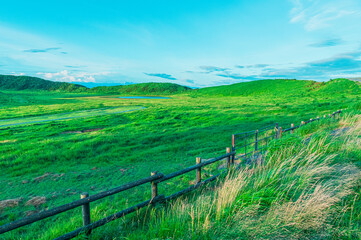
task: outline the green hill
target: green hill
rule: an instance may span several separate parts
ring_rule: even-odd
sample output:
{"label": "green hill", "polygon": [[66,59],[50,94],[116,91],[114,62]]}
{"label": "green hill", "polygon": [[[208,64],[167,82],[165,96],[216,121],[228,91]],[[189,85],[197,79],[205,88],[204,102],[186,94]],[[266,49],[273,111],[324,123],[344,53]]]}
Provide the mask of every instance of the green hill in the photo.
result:
{"label": "green hill", "polygon": [[280,95],[289,94],[302,92],[306,92],[309,86],[311,86],[316,82],[307,80],[297,80],[279,79],[273,80],[262,80],[247,82],[238,83],[234,84],[221,86],[204,88],[197,90],[198,93],[203,95],[224,96],[241,96],[264,95]]}
{"label": "green hill", "polygon": [[135,95],[162,95],[182,93],[191,90],[190,88],[176,84],[170,83],[156,83],[153,82],[149,83],[144,83],[128,85],[124,85],[105,87],[96,87],[88,90],[89,92],[98,93],[116,94]]}
{"label": "green hill", "polygon": [[268,80],[262,80],[238,83],[229,85],[210,87],[199,89],[194,91],[194,94],[212,96],[250,96],[263,95],[272,96],[276,95],[280,96],[314,94],[354,94],[361,93],[360,85],[357,82],[346,79],[335,79],[325,82],[317,82],[309,80],[280,79],[270,79]]}
{"label": "green hill", "polygon": [[74,92],[83,92],[87,90],[87,88],[81,85],[74,84],[62,82],[56,82],[50,81],[35,77],[23,76],[4,75],[0,75],[0,89],[7,90],[38,90],[51,91]]}

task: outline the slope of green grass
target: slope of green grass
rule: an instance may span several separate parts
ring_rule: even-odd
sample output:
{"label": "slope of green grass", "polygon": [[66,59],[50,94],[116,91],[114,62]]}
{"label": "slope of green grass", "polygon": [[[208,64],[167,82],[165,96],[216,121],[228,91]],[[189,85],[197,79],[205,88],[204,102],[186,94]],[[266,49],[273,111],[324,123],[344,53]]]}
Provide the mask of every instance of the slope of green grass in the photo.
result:
{"label": "slope of green grass", "polygon": [[196,94],[211,96],[254,96],[265,95],[270,96],[283,95],[299,95],[305,93],[309,91],[309,87],[316,83],[313,81],[300,80],[278,79],[273,80],[261,80],[257,81],[245,82],[222,86],[204,88],[197,90],[195,90]]}
{"label": "slope of green grass", "polygon": [[56,82],[45,80],[40,78],[25,76],[2,75],[0,75],[0,89],[11,90],[39,90],[50,91],[73,92],[81,92],[86,91],[86,87],[80,85],[67,83],[63,82]]}
{"label": "slope of green grass", "polygon": [[[0,128],[0,167],[2,171],[0,178],[0,200],[21,198],[16,206],[0,209],[0,224],[23,217],[28,214],[78,199],[81,192],[87,191],[92,194],[150,175],[151,171],[157,170],[166,174],[194,164],[196,157],[209,158],[223,154],[231,142],[231,134],[257,128],[277,122],[286,127],[291,123],[296,123],[351,106],[358,108],[360,102],[357,90],[346,93],[343,97],[326,91],[320,92],[312,81],[291,81],[271,80],[252,83],[261,88],[263,83],[271,88],[273,81],[279,82],[277,94],[262,94],[258,96],[251,91],[246,95],[226,97],[218,96],[211,97],[201,91],[188,91],[181,94],[172,95],[170,99],[120,99],[115,96],[89,96],[60,93],[28,92],[1,91],[14,102],[1,101],[1,119],[27,116],[35,116],[52,113],[69,112],[89,109],[142,106],[146,109],[135,112],[79,118],[64,121]],[[76,209],[53,218],[22,228],[4,236],[8,238],[37,239],[47,239],[56,237],[81,225],[80,210]],[[122,209],[135,200],[147,200],[150,195],[150,186],[145,186],[92,204],[92,217],[93,221]],[[169,194],[193,183],[194,173],[189,174],[161,186],[160,193]],[[40,196],[45,197],[46,202],[37,206],[26,204],[31,198]],[[114,227],[109,234],[116,233],[118,237],[132,235],[128,232],[115,232],[119,227],[119,221],[109,226]],[[304,94],[296,94],[288,89],[295,88],[303,89]],[[216,169],[205,169],[203,174],[211,174]],[[240,89],[243,83],[236,86]]]}
{"label": "slope of green grass", "polygon": [[[180,200],[172,202],[167,206],[143,211],[132,219],[119,224],[118,228],[107,226],[101,234],[106,235],[108,239],[263,239],[361,239],[361,148],[358,143],[361,137],[361,120],[357,117],[345,117],[338,123],[314,123],[309,125],[292,135],[286,135],[280,140],[272,142],[267,156],[263,159],[262,164],[248,165],[241,165],[241,169],[235,170],[212,186],[187,196]],[[96,231],[94,237],[100,236],[100,231]]]}
{"label": "slope of green grass", "polygon": [[191,90],[190,88],[176,84],[170,83],[141,83],[139,84],[125,85],[105,87],[96,87],[88,90],[90,91],[88,92],[99,93],[117,94],[132,95],[167,95],[172,94],[183,93],[188,91]]}

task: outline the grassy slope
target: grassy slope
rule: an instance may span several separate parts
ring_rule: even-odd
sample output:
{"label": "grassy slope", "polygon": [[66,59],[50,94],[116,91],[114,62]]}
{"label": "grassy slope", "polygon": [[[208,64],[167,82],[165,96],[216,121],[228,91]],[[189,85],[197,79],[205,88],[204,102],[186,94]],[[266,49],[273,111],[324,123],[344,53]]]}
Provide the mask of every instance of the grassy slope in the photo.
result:
{"label": "grassy slope", "polygon": [[0,89],[11,90],[40,90],[51,91],[74,92],[81,92],[86,91],[86,87],[80,85],[67,83],[63,82],[56,82],[45,80],[40,78],[24,76],[2,75],[0,75]]}
{"label": "grassy slope", "polygon": [[[264,94],[258,97],[253,94],[228,97],[217,97],[211,98],[205,93],[200,95],[201,89],[196,95],[192,92],[172,96],[172,99],[158,100],[127,100],[108,97],[85,97],[78,98],[59,93],[55,94],[37,93],[33,95],[29,93],[22,95],[21,102],[17,101],[17,92],[1,91],[15,99],[13,104],[5,101],[6,117],[12,117],[50,113],[54,111],[74,111],[89,107],[100,108],[123,106],[145,106],[147,109],[134,113],[123,114],[40,124],[2,129],[0,133],[0,166],[4,171],[0,178],[0,184],[7,187],[0,190],[0,200],[23,197],[18,207],[3,210],[0,219],[1,223],[24,216],[24,211],[32,211],[54,206],[78,199],[80,193],[87,190],[91,194],[149,175],[151,171],[157,170],[167,173],[193,164],[196,156],[206,158],[221,154],[230,143],[230,137],[232,133],[255,128],[277,121],[288,123],[297,122],[355,104],[359,101],[357,85],[343,81],[317,85],[311,82],[291,82],[292,87],[277,88],[277,94]],[[31,238],[28,229],[38,238],[51,238],[81,225],[78,210],[59,216],[56,226],[46,230],[54,223],[46,220],[23,230],[24,238]],[[97,209],[91,210],[95,220],[121,209],[127,204],[123,196],[115,196],[112,201],[106,200],[100,202]],[[191,173],[182,178],[161,186],[162,193],[169,193],[191,184],[195,175]],[[149,186],[125,194],[128,199],[149,199]],[[34,196],[45,196],[48,202],[38,207],[27,206],[25,202]],[[353,86],[351,91],[347,89],[338,93],[327,89],[340,89],[340,85],[332,88],[333,84],[347,84]],[[84,130],[102,128],[96,131],[77,134],[69,134],[64,132]],[[254,87],[248,83],[247,88],[257,89],[262,82],[254,82]],[[34,179],[45,173],[50,173],[39,181]],[[292,95],[291,89],[305,94]],[[209,173],[215,169],[207,169],[203,174]],[[42,104],[41,98],[46,99],[46,104]],[[262,83],[273,85],[269,80]],[[14,231],[14,236],[22,232]],[[222,87],[230,90],[232,86]]]}
{"label": "grassy slope", "polygon": [[289,135],[271,145],[269,153],[261,165],[245,166],[231,174],[211,187],[190,195],[181,200],[172,203],[166,208],[160,207],[152,211],[144,211],[126,224],[122,224],[123,229],[119,230],[112,227],[107,228],[105,234],[108,238],[122,239],[118,237],[119,231],[127,232],[126,239],[282,239],[361,239],[361,148],[358,143],[361,137],[361,120],[357,117],[344,117],[339,123],[330,121],[312,124]]}
{"label": "grassy slope", "polygon": [[89,90],[89,92],[100,93],[114,94],[135,95],[165,95],[181,93],[188,91],[190,88],[176,84],[170,83],[141,83],[139,84],[125,85],[106,87],[96,87]]}
{"label": "grassy slope", "polygon": [[62,82],[56,82],[45,80],[40,78],[24,76],[0,75],[0,89],[5,90],[19,90],[32,91],[39,90],[43,91],[68,92],[72,93],[77,92],[77,93],[108,94],[142,95],[167,95],[186,92],[191,89],[190,88],[176,84],[170,83],[144,83],[128,85],[124,85],[105,87],[97,87],[89,89],[81,85]]}

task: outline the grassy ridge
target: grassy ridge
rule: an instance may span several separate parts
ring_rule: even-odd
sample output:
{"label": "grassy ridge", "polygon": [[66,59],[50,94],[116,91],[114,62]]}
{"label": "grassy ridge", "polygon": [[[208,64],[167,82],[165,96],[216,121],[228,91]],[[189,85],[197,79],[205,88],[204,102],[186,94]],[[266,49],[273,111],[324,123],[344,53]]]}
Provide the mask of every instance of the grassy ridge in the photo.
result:
{"label": "grassy ridge", "polygon": [[186,92],[190,90],[190,88],[176,84],[170,83],[141,83],[139,84],[125,85],[105,87],[97,87],[89,89],[89,92],[96,93],[118,94],[133,95],[166,95],[182,93]]}
{"label": "grassy ridge", "polygon": [[167,95],[181,93],[188,91],[190,88],[176,84],[170,83],[144,83],[128,85],[124,85],[105,87],[97,87],[89,89],[81,85],[68,83],[64,82],[57,82],[45,80],[40,78],[24,76],[0,75],[0,89],[7,90],[21,90],[32,91],[37,90],[46,91],[65,92],[76,93],[109,94],[141,95]]}
{"label": "grassy ridge", "polygon": [[229,85],[213,87],[203,88],[195,91],[198,95],[215,96],[273,96],[277,95],[286,96],[309,96],[319,94],[338,94],[336,95],[345,94],[354,94],[361,93],[361,89],[359,83],[345,79],[334,79],[327,82],[318,82],[307,80],[273,79],[261,80],[249,82],[239,83]]}
{"label": "grassy ridge", "polygon": [[86,87],[80,85],[67,83],[63,82],[56,82],[45,80],[40,78],[25,76],[2,75],[0,75],[0,89],[11,90],[39,90],[50,91],[73,92],[81,92],[86,91]]}

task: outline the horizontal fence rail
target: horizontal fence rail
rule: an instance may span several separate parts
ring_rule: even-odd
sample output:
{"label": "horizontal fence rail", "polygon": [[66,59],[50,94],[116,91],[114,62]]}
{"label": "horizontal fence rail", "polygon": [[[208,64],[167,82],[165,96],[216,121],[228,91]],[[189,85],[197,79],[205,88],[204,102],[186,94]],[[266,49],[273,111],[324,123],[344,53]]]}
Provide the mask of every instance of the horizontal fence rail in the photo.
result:
{"label": "horizontal fence rail", "polygon": [[[120,186],[91,196],[87,193],[81,194],[81,199],[49,210],[44,211],[22,219],[0,226],[0,234],[37,222],[44,219],[78,207],[82,207],[83,226],[73,231],[56,238],[58,240],[71,239],[83,233],[90,235],[92,230],[114,220],[118,219],[147,206],[151,206],[157,203],[165,202],[179,197],[217,179],[224,171],[202,181],[201,175],[202,167],[218,162],[222,160],[226,159],[227,170],[231,169],[235,162],[236,156],[236,151],[243,148],[244,150],[239,157],[244,158],[252,154],[265,152],[269,141],[273,139],[278,139],[282,137],[282,133],[291,132],[309,123],[320,120],[319,116],[315,119],[311,119],[307,121],[302,121],[300,125],[296,126],[291,123],[291,127],[283,130],[278,124],[269,125],[256,130],[233,134],[232,137],[232,148],[226,148],[226,154],[204,161],[199,157],[196,158],[196,164],[187,168],[165,175],[162,173],[152,172],[150,177],[145,178],[129,183]],[[93,202],[106,197],[137,187],[147,183],[151,183],[151,198],[133,206],[91,223],[90,207],[89,203]],[[196,172],[196,180],[194,185],[172,194],[170,196],[158,195],[158,184],[195,170]],[[325,114],[323,118],[338,118],[342,110],[339,110],[327,116]],[[240,146],[236,145],[240,142]]]}

